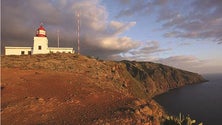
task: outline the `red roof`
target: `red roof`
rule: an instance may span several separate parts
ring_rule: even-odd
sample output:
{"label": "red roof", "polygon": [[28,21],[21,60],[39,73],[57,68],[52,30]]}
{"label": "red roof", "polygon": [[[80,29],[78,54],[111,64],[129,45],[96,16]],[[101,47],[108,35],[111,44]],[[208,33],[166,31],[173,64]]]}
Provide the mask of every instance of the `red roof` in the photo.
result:
{"label": "red roof", "polygon": [[44,30],[45,32],[45,28],[41,25],[40,26],[37,30]]}
{"label": "red roof", "polygon": [[[41,24],[39,28],[37,29],[36,36],[41,37],[46,37],[46,30],[45,29],[42,24]],[[44,31],[45,31],[45,32],[41,32]]]}

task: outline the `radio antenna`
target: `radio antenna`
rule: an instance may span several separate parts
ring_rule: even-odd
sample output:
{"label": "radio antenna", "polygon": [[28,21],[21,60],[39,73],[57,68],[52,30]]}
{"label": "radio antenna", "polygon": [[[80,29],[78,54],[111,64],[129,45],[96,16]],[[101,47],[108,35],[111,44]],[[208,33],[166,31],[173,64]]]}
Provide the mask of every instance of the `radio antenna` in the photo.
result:
{"label": "radio antenna", "polygon": [[59,28],[57,31],[57,45],[59,49],[60,36],[59,35]]}
{"label": "radio antenna", "polygon": [[77,15],[76,19],[77,17],[77,52],[79,56],[80,52],[80,14],[78,11],[76,17]]}

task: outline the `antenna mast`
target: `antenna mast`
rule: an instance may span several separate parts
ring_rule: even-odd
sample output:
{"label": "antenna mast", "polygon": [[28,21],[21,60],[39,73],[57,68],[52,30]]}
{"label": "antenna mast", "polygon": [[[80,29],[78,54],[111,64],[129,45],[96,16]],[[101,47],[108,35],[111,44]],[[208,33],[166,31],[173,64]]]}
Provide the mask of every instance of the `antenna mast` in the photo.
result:
{"label": "antenna mast", "polygon": [[80,14],[81,13],[77,12],[77,41],[78,51],[77,49],[78,52],[78,56],[80,53]]}
{"label": "antenna mast", "polygon": [[59,39],[60,41],[59,34],[59,30],[57,30],[57,44],[59,49]]}

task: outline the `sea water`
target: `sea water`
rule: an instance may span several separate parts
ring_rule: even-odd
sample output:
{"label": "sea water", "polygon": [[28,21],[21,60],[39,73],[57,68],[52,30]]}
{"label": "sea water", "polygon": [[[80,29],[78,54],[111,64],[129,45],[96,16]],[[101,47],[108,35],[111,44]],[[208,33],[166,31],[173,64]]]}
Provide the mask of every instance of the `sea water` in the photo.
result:
{"label": "sea water", "polygon": [[196,120],[198,123],[202,122],[206,125],[222,125],[222,74],[212,74],[208,75],[204,75],[205,80],[206,79],[210,81],[204,83],[192,85],[190,85],[180,88],[172,90],[164,94],[158,96],[154,98],[158,103],[164,107],[164,108],[169,114],[177,116],[181,113],[185,115],[190,115],[191,118]]}

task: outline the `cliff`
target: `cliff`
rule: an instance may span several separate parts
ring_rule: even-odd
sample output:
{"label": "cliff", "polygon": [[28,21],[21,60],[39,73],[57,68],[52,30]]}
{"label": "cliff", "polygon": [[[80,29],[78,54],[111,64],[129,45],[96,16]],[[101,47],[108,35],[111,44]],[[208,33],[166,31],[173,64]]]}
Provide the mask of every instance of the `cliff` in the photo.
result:
{"label": "cliff", "polygon": [[194,73],[159,64],[148,62],[122,61],[118,62],[112,61],[104,61],[89,57],[72,54],[48,54],[46,55],[18,56],[2,56],[1,59],[2,79],[1,83],[2,97],[2,121],[6,124],[12,124],[15,122],[18,124],[28,124],[32,123],[37,124],[71,124],[75,123],[90,124],[102,124],[106,123],[117,124],[142,124],[146,123],[155,124],[159,124],[164,118],[165,114],[163,110],[152,98],[154,96],[174,88],[180,87],[185,85],[199,83],[205,81],[199,74]]}
{"label": "cliff", "polygon": [[126,64],[126,68],[133,78],[141,84],[143,85],[143,87],[150,97],[160,94],[169,90],[170,89],[172,89],[184,86],[185,85],[198,83],[206,81],[205,80],[201,75],[187,71],[182,70],[167,66],[166,65],[149,62],[136,62],[124,61],[122,62]]}

